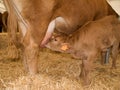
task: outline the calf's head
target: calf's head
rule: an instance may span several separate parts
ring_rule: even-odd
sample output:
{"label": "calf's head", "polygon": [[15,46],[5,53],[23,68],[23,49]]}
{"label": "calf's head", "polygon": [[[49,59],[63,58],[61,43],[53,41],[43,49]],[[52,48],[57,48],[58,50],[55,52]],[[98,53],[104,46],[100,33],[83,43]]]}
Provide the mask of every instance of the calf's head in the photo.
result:
{"label": "calf's head", "polygon": [[70,49],[70,44],[66,42],[65,41],[66,38],[63,36],[60,35],[56,36],[52,36],[52,38],[50,40],[46,45],[46,47],[54,51],[63,52],[68,53],[71,48]]}

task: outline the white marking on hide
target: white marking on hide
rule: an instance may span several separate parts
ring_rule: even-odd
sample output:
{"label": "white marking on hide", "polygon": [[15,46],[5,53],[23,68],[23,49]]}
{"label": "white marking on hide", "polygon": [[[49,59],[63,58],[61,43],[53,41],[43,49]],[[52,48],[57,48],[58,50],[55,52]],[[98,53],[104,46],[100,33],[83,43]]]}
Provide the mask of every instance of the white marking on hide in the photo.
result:
{"label": "white marking on hide", "polygon": [[60,22],[65,24],[66,22],[64,18],[62,17],[58,17],[55,19],[57,24],[58,23]]}
{"label": "white marking on hide", "polygon": [[27,31],[27,29],[23,23],[22,22],[18,22],[19,26],[23,36],[24,37]]}
{"label": "white marking on hide", "polygon": [[[24,19],[24,17],[22,17],[21,13],[23,8],[23,4],[22,6],[21,0],[11,0],[11,5],[13,5],[13,9],[15,10],[15,13],[17,17],[19,26],[23,36],[24,37],[28,29],[28,25]],[[24,0],[22,0],[23,3]]]}
{"label": "white marking on hide", "polygon": [[19,11],[20,13],[22,11],[23,7],[21,3],[21,0],[12,0],[15,4],[17,8]]}
{"label": "white marking on hide", "polygon": [[[65,32],[62,30],[69,28],[68,27],[68,25],[66,21],[63,17],[60,17],[56,18],[55,22],[56,26],[55,24],[56,29],[60,32]],[[63,29],[63,28],[64,28],[65,29]]]}
{"label": "white marking on hide", "polygon": [[55,20],[52,20],[48,26],[48,28],[44,38],[42,41],[41,45],[43,45],[44,46],[47,42],[50,37],[51,37],[53,32],[55,28]]}
{"label": "white marking on hide", "polygon": [[48,28],[46,34],[48,33],[52,33],[54,31],[55,27],[55,20],[52,20],[48,26]]}

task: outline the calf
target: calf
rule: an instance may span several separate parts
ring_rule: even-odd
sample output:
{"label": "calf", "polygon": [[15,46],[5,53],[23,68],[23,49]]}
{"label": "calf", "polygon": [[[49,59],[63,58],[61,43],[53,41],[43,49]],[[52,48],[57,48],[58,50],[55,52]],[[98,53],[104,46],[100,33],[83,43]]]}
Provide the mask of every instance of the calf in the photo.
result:
{"label": "calf", "polygon": [[120,33],[119,35],[120,29],[120,23],[116,17],[114,16],[107,16],[102,19],[96,21],[92,21],[87,23],[72,34],[68,36],[64,35],[63,37],[57,36],[52,38],[46,46],[47,47],[53,50],[63,52],[69,53],[74,57],[82,60],[81,74],[79,75],[84,78],[83,79],[85,84],[89,84],[90,82],[89,78],[89,74],[91,70],[93,67],[93,62],[94,62],[97,55],[102,52],[106,52],[108,50],[106,49],[111,47],[112,55],[112,59],[113,59],[112,63],[112,67],[116,68],[116,59],[118,52],[119,45],[120,39]]}

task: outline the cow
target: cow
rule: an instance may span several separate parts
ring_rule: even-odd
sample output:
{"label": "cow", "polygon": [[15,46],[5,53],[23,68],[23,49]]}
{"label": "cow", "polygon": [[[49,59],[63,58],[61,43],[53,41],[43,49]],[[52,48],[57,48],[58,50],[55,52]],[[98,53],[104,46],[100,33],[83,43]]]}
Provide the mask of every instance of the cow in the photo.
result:
{"label": "cow", "polygon": [[81,72],[80,76],[83,78],[85,86],[86,85],[88,85],[90,83],[89,76],[90,71],[93,69],[93,63],[96,59],[96,58],[100,53],[108,51],[107,50],[107,48],[111,48],[112,58],[113,59],[112,64],[112,68],[116,68],[116,59],[118,54],[120,41],[120,21],[115,16],[111,15],[95,21],[90,21],[84,25],[76,31],[70,35],[65,35],[61,37],[61,35],[59,36],[58,34],[53,37],[46,46],[48,48],[53,49],[51,50],[67,53],[69,53],[75,58],[82,60]]}
{"label": "cow", "polygon": [[[44,47],[49,40],[49,38],[51,38],[53,30],[56,29],[56,31],[64,33],[69,34],[76,30],[88,21],[95,20],[99,19],[105,16],[113,14],[117,16],[116,12],[114,11],[106,1],[106,0],[61,0],[4,0],[5,7],[6,7],[9,14],[8,17],[8,30],[13,31],[14,29],[15,31],[17,27],[16,27],[18,24],[19,29],[22,33],[22,42],[24,50],[23,58],[24,58],[25,65],[30,74],[36,74],[38,71],[37,64],[38,56],[38,52],[39,48]],[[14,37],[14,35],[11,35],[11,37]]]}

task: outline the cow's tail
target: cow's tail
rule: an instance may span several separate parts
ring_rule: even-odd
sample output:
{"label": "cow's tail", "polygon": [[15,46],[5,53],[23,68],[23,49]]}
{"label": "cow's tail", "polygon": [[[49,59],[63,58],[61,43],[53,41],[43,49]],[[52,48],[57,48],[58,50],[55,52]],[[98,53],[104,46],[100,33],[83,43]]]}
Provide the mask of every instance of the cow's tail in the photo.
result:
{"label": "cow's tail", "polygon": [[7,57],[13,59],[18,58],[18,52],[17,48],[18,44],[18,42],[17,38],[18,40],[17,36],[17,32],[18,26],[17,28],[18,25],[16,17],[14,11],[13,11],[11,6],[9,2],[9,0],[4,0],[4,4],[8,12],[8,13],[7,28],[9,41],[8,42],[8,46],[7,51],[8,49],[7,53]]}

